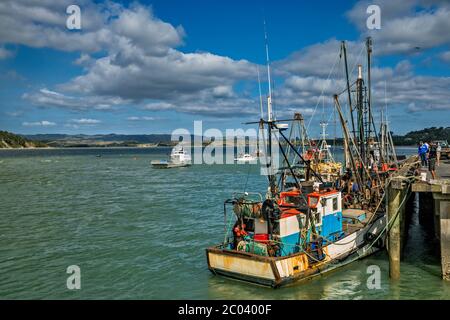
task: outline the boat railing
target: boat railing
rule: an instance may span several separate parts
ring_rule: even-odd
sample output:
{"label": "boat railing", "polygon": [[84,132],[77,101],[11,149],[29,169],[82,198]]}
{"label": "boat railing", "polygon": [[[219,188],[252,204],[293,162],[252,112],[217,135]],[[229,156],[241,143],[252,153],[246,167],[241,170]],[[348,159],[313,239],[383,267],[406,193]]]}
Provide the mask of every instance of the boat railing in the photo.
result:
{"label": "boat railing", "polygon": [[[255,192],[236,192],[232,194],[232,195],[234,199],[242,199],[254,202],[261,202],[263,201],[263,197],[261,193]],[[252,201],[251,196],[257,196],[259,200],[260,201],[253,200]]]}

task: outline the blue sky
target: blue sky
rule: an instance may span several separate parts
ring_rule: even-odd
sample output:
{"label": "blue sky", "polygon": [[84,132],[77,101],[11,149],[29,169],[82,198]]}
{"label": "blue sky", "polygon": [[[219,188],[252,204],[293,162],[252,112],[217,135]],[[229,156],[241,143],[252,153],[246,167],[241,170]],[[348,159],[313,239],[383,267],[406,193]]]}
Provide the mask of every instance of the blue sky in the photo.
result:
{"label": "blue sky", "polygon": [[[239,128],[242,122],[257,119],[259,115],[257,68],[261,71],[263,94],[267,94],[263,20],[266,19],[275,86],[274,99],[276,115],[284,117],[296,111],[303,113],[313,136],[319,133],[318,123],[323,119],[333,119],[332,94],[341,90],[343,78],[343,64],[339,56],[340,40],[346,40],[354,79],[357,63],[365,65],[364,54],[360,55],[366,35],[374,38],[373,85],[376,119],[385,104],[385,84],[388,113],[392,130],[398,134],[425,127],[450,125],[450,3],[441,0],[371,1],[244,1],[170,0],[106,2],[85,0],[41,1],[22,0],[16,1],[5,0],[0,3],[0,129],[20,133],[127,133],[131,134],[168,133],[177,128],[192,128],[194,120],[203,120],[205,128]],[[66,7],[76,3],[81,9],[82,29],[77,31],[66,29]],[[366,9],[369,4],[378,4],[381,10],[381,30],[368,30],[365,23],[368,16]]]}

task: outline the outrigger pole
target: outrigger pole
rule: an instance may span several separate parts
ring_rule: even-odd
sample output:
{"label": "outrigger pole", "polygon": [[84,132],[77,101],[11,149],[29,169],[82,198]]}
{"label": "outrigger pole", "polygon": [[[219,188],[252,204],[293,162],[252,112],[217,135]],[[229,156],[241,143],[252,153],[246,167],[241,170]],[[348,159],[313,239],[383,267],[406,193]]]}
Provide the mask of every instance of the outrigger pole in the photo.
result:
{"label": "outrigger pole", "polygon": [[[264,19],[265,48],[266,50],[267,76],[268,76],[268,87],[269,91],[268,102],[268,118],[267,122],[262,119],[259,122],[261,128],[263,128],[265,122],[268,124],[268,150],[270,162],[266,164],[267,168],[270,170],[268,175],[270,188],[270,193],[272,197],[276,194],[277,185],[275,175],[271,172],[272,168],[272,129],[276,128],[279,133],[299,157],[303,163],[307,165],[308,172],[312,172],[315,177],[321,182],[323,183],[321,176],[312,169],[310,161],[306,161],[300,153],[296,149],[289,140],[276,126],[275,121],[271,118],[273,117],[272,110],[272,89],[270,65],[269,49],[267,31],[266,26],[266,22]],[[279,146],[284,157],[288,164],[290,170],[295,180],[296,184],[300,187],[300,185],[297,179],[287,158],[287,156],[280,143],[280,141],[278,141]]]}
{"label": "outrigger pole", "polygon": [[314,176],[322,183],[323,183],[323,180],[320,175],[316,171],[312,169],[310,160],[305,160],[303,157],[287,138],[280,130],[279,132],[280,134],[283,138],[289,145],[294,151],[297,155],[302,161],[303,163],[307,165],[308,170],[313,173]]}
{"label": "outrigger pole", "polygon": [[[295,147],[283,133],[279,130],[278,131],[279,133],[286,142],[290,147],[294,151],[301,161],[303,163],[306,165],[308,170],[323,184],[323,180],[319,173],[316,172],[311,166],[311,161],[309,160],[305,160],[303,156],[301,155]],[[264,123],[268,124],[268,127],[269,135],[271,135],[271,130],[274,125],[276,128],[276,122],[280,122],[295,121],[295,118],[294,120],[290,119],[286,120],[270,121],[266,121],[262,119],[260,121],[256,122],[247,122],[243,124],[259,124],[261,130],[262,127],[263,129]],[[269,148],[269,152],[270,159],[272,155],[271,153],[272,148],[271,142],[270,138],[268,142]],[[274,177],[274,175],[269,175],[269,182],[271,182],[271,177],[275,178]],[[285,154],[283,149],[282,151],[283,155]],[[275,183],[275,180],[272,181]],[[274,184],[275,188],[276,184]],[[289,161],[288,164],[289,166]]]}
{"label": "outrigger pole", "polygon": [[[350,134],[339,102],[338,95],[334,95],[335,105],[338,112],[340,121],[343,129],[344,137],[344,141],[346,142],[347,148],[351,149],[350,140]],[[354,157],[352,152],[350,151],[348,154],[350,159],[352,170],[355,174],[357,181],[358,185],[361,186],[361,179],[360,174],[357,168]]]}
{"label": "outrigger pole", "polygon": [[282,146],[280,141],[278,141],[278,144],[281,151],[286,162],[291,173],[293,178],[294,178],[295,182],[296,185],[299,190],[301,189],[301,186],[296,176],[290,163],[289,162],[288,158]]}

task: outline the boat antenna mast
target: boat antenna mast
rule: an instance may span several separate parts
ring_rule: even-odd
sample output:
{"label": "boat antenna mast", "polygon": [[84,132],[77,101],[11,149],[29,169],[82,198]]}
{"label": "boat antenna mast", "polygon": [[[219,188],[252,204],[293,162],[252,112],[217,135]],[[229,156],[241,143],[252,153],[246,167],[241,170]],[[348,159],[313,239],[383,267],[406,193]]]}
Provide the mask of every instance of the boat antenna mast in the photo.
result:
{"label": "boat antenna mast", "polygon": [[368,89],[368,118],[369,116],[368,123],[368,138],[372,138],[371,131],[371,126],[373,131],[373,135],[376,141],[378,141],[378,136],[373,115],[372,99],[371,84],[371,73],[372,49],[372,39],[371,37],[367,37],[366,41],[367,59],[367,79],[368,85],[367,83]]}
{"label": "boat antenna mast", "polygon": [[258,85],[259,92],[260,108],[260,113],[261,119],[264,119],[263,103],[261,87],[261,83],[260,76],[259,67],[257,67]]}
{"label": "boat antenna mast", "polygon": [[270,187],[269,188],[269,193],[272,198],[276,195],[277,189],[276,177],[273,171],[272,173],[273,168],[272,139],[272,128],[275,124],[273,123],[272,114],[272,91],[271,82],[270,61],[269,52],[268,37],[267,33],[266,22],[264,18],[264,34],[265,40],[266,62],[267,66],[268,86],[269,93],[268,97],[267,108],[267,113],[268,135],[268,150],[269,160],[267,164],[266,164],[268,168],[269,172],[268,178]]}
{"label": "boat antenna mast", "polygon": [[342,53],[344,57],[344,61],[346,78],[346,88],[348,96],[348,102],[350,113],[350,114],[352,129],[353,138],[356,139],[356,134],[354,121],[353,110],[352,100],[351,93],[351,88],[349,76],[348,65],[347,55],[346,42],[342,40],[341,45],[341,53]]}
{"label": "boat antenna mast", "polygon": [[324,121],[321,121],[320,124],[322,131],[321,137],[322,135],[322,140],[319,149],[319,153],[322,157],[323,154],[323,162],[334,162],[334,159],[328,146],[327,137],[326,129],[328,125],[328,123]]}
{"label": "boat antenna mast", "polygon": [[269,94],[268,97],[268,122],[272,121],[272,97],[271,76],[270,63],[269,52],[268,37],[267,33],[266,22],[264,18],[264,30],[265,40],[266,60],[267,67],[268,85]]}

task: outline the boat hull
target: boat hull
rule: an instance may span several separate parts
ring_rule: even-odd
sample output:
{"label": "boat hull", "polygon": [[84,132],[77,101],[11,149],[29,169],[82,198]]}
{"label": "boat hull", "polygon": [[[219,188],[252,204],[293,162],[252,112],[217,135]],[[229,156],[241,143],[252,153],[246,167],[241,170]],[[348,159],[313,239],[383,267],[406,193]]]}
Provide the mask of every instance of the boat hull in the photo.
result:
{"label": "boat hull", "polygon": [[310,263],[311,259],[304,253],[298,253],[283,257],[273,257],[261,256],[246,252],[225,249],[220,245],[206,249],[207,260],[209,270],[214,274],[220,275],[261,285],[268,286],[275,288],[297,282],[305,281],[320,275],[324,275],[337,269],[376,252],[382,248],[384,244],[384,235],[378,238],[383,241],[380,241],[375,245],[371,242],[367,240],[369,233],[376,237],[379,235],[386,225],[386,217],[382,216],[363,228],[350,234],[336,242],[323,247],[326,258],[319,262]]}
{"label": "boat hull", "polygon": [[151,166],[155,168],[162,169],[166,169],[182,167],[186,167],[192,165],[189,163],[180,163],[162,162],[151,162]]}

